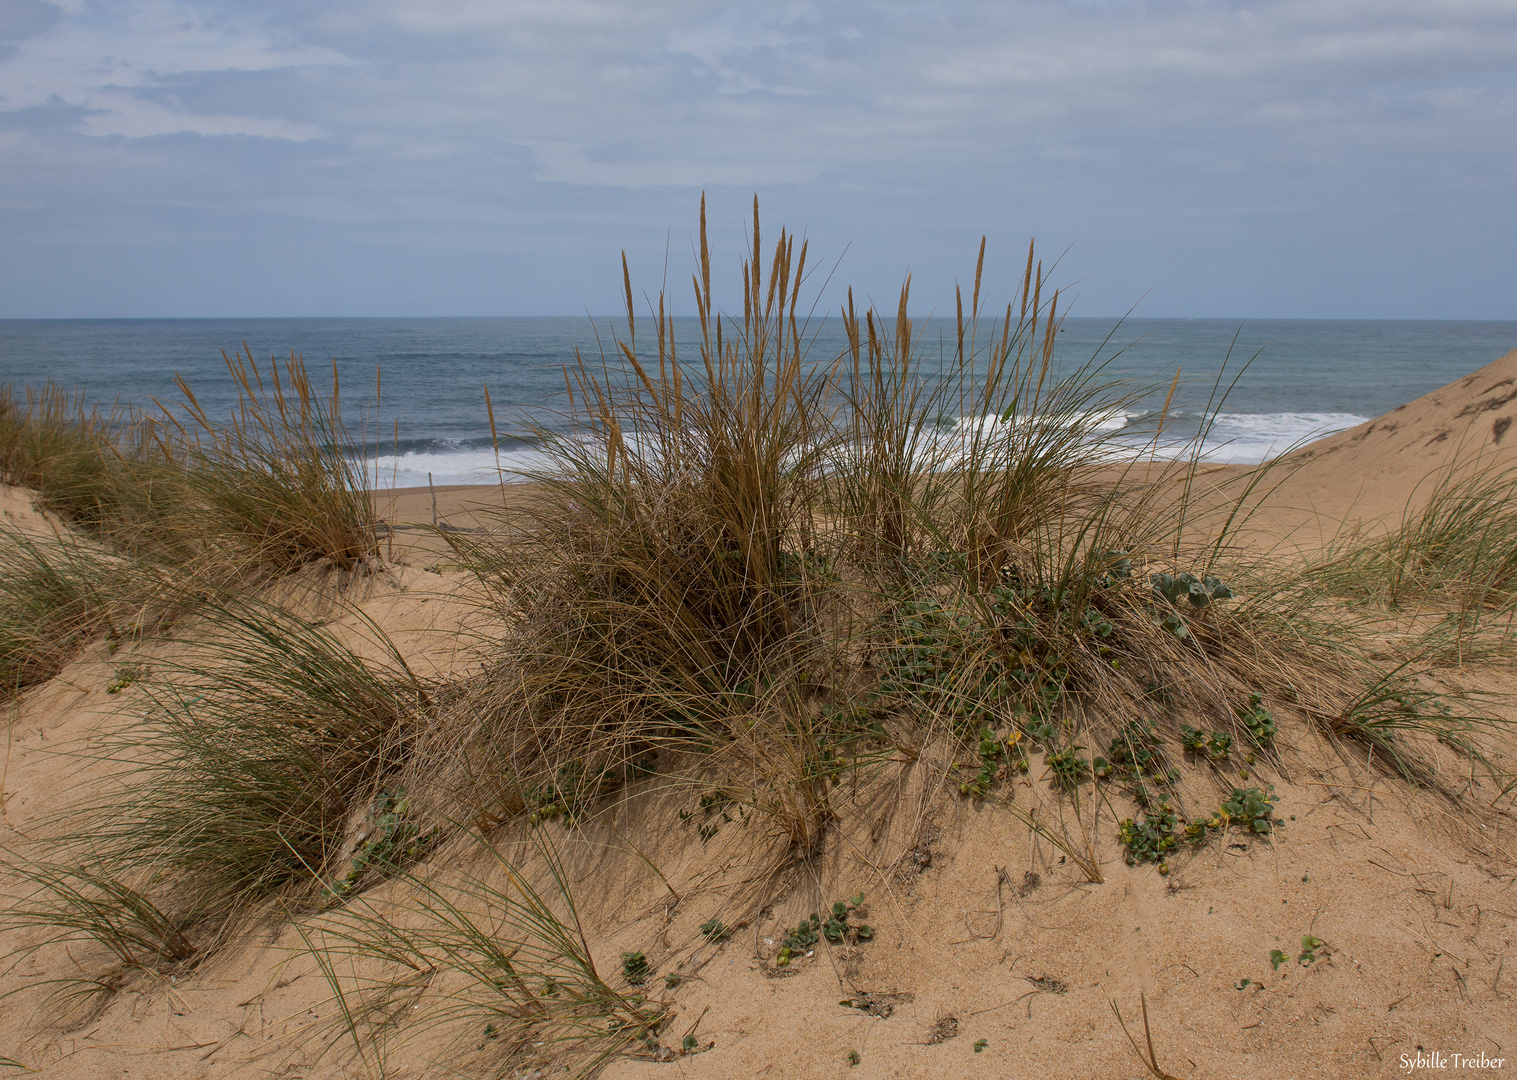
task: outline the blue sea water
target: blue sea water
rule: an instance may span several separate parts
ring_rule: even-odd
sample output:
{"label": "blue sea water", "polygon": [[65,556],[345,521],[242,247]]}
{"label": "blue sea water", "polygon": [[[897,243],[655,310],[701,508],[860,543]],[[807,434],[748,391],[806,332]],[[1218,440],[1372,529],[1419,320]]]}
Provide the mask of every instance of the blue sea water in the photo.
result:
{"label": "blue sea water", "polygon": [[[613,356],[612,337],[626,332],[622,320],[577,318],[365,318],[352,319],[0,320],[0,385],[39,386],[48,381],[79,391],[89,403],[173,406],[181,397],[173,379],[180,374],[212,415],[226,415],[236,398],[222,355],[246,347],[260,363],[297,353],[317,378],[325,380],[336,365],[348,425],[365,445],[380,483],[406,485],[494,480],[497,461],[483,398],[488,385],[501,438],[500,464],[511,474],[541,463],[528,436],[531,421],[552,425],[563,400],[563,368],[576,354]],[[1110,423],[1135,444],[1144,440],[1177,367],[1183,372],[1168,431],[1184,435],[1196,430],[1209,409],[1221,408],[1203,451],[1213,461],[1256,462],[1303,441],[1370,419],[1470,372],[1517,346],[1517,322],[1207,320],[1079,318],[1064,321],[1055,360],[1063,372],[1090,361],[1105,365],[1102,376],[1157,388]],[[842,327],[836,319],[811,326],[813,359],[830,359],[844,348]],[[952,338],[952,325],[938,321],[917,324],[917,337],[931,348]],[[695,320],[679,320],[676,332],[685,358],[694,359]]]}

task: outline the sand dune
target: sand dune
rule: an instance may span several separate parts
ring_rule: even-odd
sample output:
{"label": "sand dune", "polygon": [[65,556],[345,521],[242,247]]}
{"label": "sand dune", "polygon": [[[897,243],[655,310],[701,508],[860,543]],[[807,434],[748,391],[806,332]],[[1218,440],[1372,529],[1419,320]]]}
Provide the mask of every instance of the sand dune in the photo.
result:
{"label": "sand dune", "polygon": [[1276,460],[1274,470],[1283,475],[1275,497],[1280,503],[1309,509],[1333,521],[1384,521],[1419,505],[1431,488],[1427,480],[1456,460],[1478,467],[1509,467],[1517,463],[1517,434],[1510,431],[1517,414],[1517,349],[1472,373],[1366,423],[1321,439]]}
{"label": "sand dune", "polygon": [[[897,762],[889,798],[839,823],[837,842],[812,864],[773,866],[774,847],[733,821],[698,839],[692,828],[657,829],[657,789],[631,787],[612,816],[580,833],[554,826],[598,962],[613,972],[623,951],[644,951],[657,974],[648,991],[674,1014],[661,1037],[672,1061],[622,1056],[606,1065],[605,1077],[1139,1077],[1147,1074],[1113,1014],[1115,1005],[1140,1044],[1144,998],[1160,1067],[1178,1078],[1517,1076],[1517,829],[1507,797],[1449,747],[1431,747],[1452,776],[1469,775],[1466,806],[1388,776],[1297,724],[1282,741],[1280,767],[1255,773],[1237,756],[1223,769],[1201,763],[1187,797],[1201,805],[1212,785],[1273,782],[1281,824],[1266,836],[1230,832],[1160,872],[1123,863],[1113,806],[1060,799],[1037,755],[1014,797],[1065,836],[1089,836],[1102,882],[1009,815],[956,796],[931,779],[950,765],[941,747]],[[26,992],[0,1002],[0,1055],[48,1077],[386,1077],[567,1075],[530,1047],[508,1064],[486,1029],[405,1031],[402,1012],[386,1022],[388,1056],[356,1056],[328,981],[287,921],[273,920],[182,977],[116,969],[90,946],[49,946],[0,971],[0,992],[62,974],[99,975],[108,990],[63,1019]],[[1288,533],[1312,517],[1321,533],[1393,522],[1426,491],[1429,475],[1457,460],[1517,465],[1517,350],[1470,376],[1274,463],[1265,527]],[[174,643],[141,642],[114,654],[103,640],[90,645],[56,678],[10,705],[0,782],[0,847],[20,848],[103,770],[85,759],[103,729],[130,721],[143,704],[139,686],[107,693],[124,662],[150,669],[173,658]],[[350,588],[351,611],[321,606],[318,574],[282,586],[347,634],[371,618],[429,673],[465,672],[472,665],[470,579],[449,562],[446,544],[401,525],[432,522],[432,492],[411,490],[381,506],[395,529],[393,563]],[[779,967],[774,956],[788,926],[856,891],[865,894],[874,940],[828,947]],[[437,519],[461,528],[483,527],[500,488],[439,488]],[[1442,669],[1440,680],[1508,695],[1517,689],[1507,664]],[[24,490],[3,490],[0,512],[29,531],[49,527]],[[1473,1069],[1414,1064],[1433,1052],[1501,1063]],[[731,922],[732,939],[713,945],[699,929],[711,917]],[[11,931],[12,946],[37,930]]]}

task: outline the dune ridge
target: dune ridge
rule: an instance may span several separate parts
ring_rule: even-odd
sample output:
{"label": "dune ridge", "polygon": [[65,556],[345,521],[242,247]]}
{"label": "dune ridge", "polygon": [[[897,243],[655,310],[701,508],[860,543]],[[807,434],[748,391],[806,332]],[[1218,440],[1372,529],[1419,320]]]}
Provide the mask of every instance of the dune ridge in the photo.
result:
{"label": "dune ridge", "polygon": [[1416,508],[1429,489],[1425,481],[1456,460],[1471,467],[1506,468],[1517,462],[1517,441],[1509,432],[1517,412],[1517,350],[1510,351],[1482,368],[1368,422],[1300,447],[1278,458],[1273,466],[1289,476],[1279,501],[1309,508],[1331,520],[1381,521]]}

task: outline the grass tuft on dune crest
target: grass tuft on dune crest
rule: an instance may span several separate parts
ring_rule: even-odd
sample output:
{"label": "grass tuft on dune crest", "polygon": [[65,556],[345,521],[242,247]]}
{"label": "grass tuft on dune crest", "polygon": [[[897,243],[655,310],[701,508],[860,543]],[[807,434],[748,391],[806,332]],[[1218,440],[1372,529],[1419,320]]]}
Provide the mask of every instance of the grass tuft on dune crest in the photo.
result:
{"label": "grass tuft on dune crest", "polygon": [[324,397],[314,389],[303,362],[294,355],[261,368],[245,345],[242,353],[225,359],[238,395],[238,406],[226,421],[208,415],[185,380],[177,380],[191,424],[174,426],[178,439],[168,452],[183,470],[199,502],[200,521],[191,525],[212,547],[229,549],[260,567],[283,573],[311,560],[324,559],[346,571],[378,557],[373,499],[363,466],[348,453],[349,436],[342,420],[335,363],[330,393]]}
{"label": "grass tuft on dune crest", "polygon": [[373,499],[363,467],[350,455],[350,436],[343,422],[335,371],[328,395],[314,389],[303,362],[297,356],[262,367],[246,352],[226,361],[239,401],[226,419],[208,415],[187,383],[180,379],[183,419],[169,406],[152,413],[120,405],[104,416],[54,385],[27,395],[24,406],[8,387],[0,392],[0,481],[36,491],[42,504],[72,526],[129,556],[198,573],[207,580],[227,585],[257,573],[285,573],[314,560],[326,560],[346,571],[378,557]]}

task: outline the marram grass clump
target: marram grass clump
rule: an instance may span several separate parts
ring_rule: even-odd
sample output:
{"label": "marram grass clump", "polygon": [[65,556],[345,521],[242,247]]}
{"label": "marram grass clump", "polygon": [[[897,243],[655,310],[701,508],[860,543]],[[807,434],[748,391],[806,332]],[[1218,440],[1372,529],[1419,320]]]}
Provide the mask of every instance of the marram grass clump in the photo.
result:
{"label": "marram grass clump", "polygon": [[703,224],[692,290],[701,330],[693,354],[679,351],[667,297],[640,316],[626,275],[627,333],[595,364],[581,357],[566,373],[566,404],[573,426],[538,433],[554,464],[539,477],[545,496],[505,524],[506,541],[450,536],[460,560],[477,571],[507,631],[472,694],[467,723],[453,744],[469,748],[455,789],[488,819],[560,807],[577,820],[649,755],[700,762],[800,856],[819,852],[840,806],[834,778],[890,756],[839,721],[865,714],[892,745],[937,734],[968,744],[986,729],[1045,749],[1050,772],[1071,794],[1111,765],[1089,755],[1138,723],[1178,762],[1186,722],[1208,731],[1199,758],[1218,770],[1236,754],[1274,754],[1281,717],[1262,707],[1263,698],[1294,701],[1294,713],[1333,734],[1374,742],[1355,699],[1383,675],[1354,645],[1351,627],[1312,608],[1319,599],[1234,551],[1227,530],[1246,518],[1254,480],[1211,535],[1197,533],[1186,464],[1159,468],[1114,455],[1097,421],[1149,389],[1107,379],[1099,362],[1069,367],[1054,360],[1059,304],[1031,250],[1017,299],[995,314],[981,306],[982,257],[943,349],[930,356],[907,314],[909,280],[893,317],[843,307],[849,343],[842,356],[812,356],[809,309],[802,301],[807,251],[784,232],[766,252],[755,215],[740,318],[715,309]]}
{"label": "marram grass clump", "polygon": [[[90,846],[112,867],[153,869],[163,883],[158,894],[176,910],[217,925],[277,894],[299,901],[324,881],[345,880],[362,841],[344,847],[351,822],[362,819],[405,765],[416,734],[434,716],[433,685],[416,675],[377,625],[359,619],[359,630],[382,659],[366,660],[329,630],[276,607],[243,601],[202,608],[187,655],[156,664],[154,677],[140,686],[149,704],[140,724],[119,730],[107,752],[121,763],[121,793],[85,817],[90,827],[73,842]],[[404,862],[403,844],[389,861]]]}
{"label": "marram grass clump", "polygon": [[183,402],[147,411],[120,404],[107,415],[85,408],[81,397],[51,385],[27,394],[24,406],[9,388],[0,388],[0,481],[34,491],[42,506],[59,514],[66,523],[127,556],[199,575],[219,586],[245,580],[250,573],[283,573],[320,559],[349,571],[378,556],[374,500],[362,463],[352,455],[352,439],[343,421],[335,369],[331,391],[323,396],[312,384],[303,361],[294,356],[262,366],[245,350],[225,360],[239,403],[226,418],[208,414],[187,382],[179,381]]}

